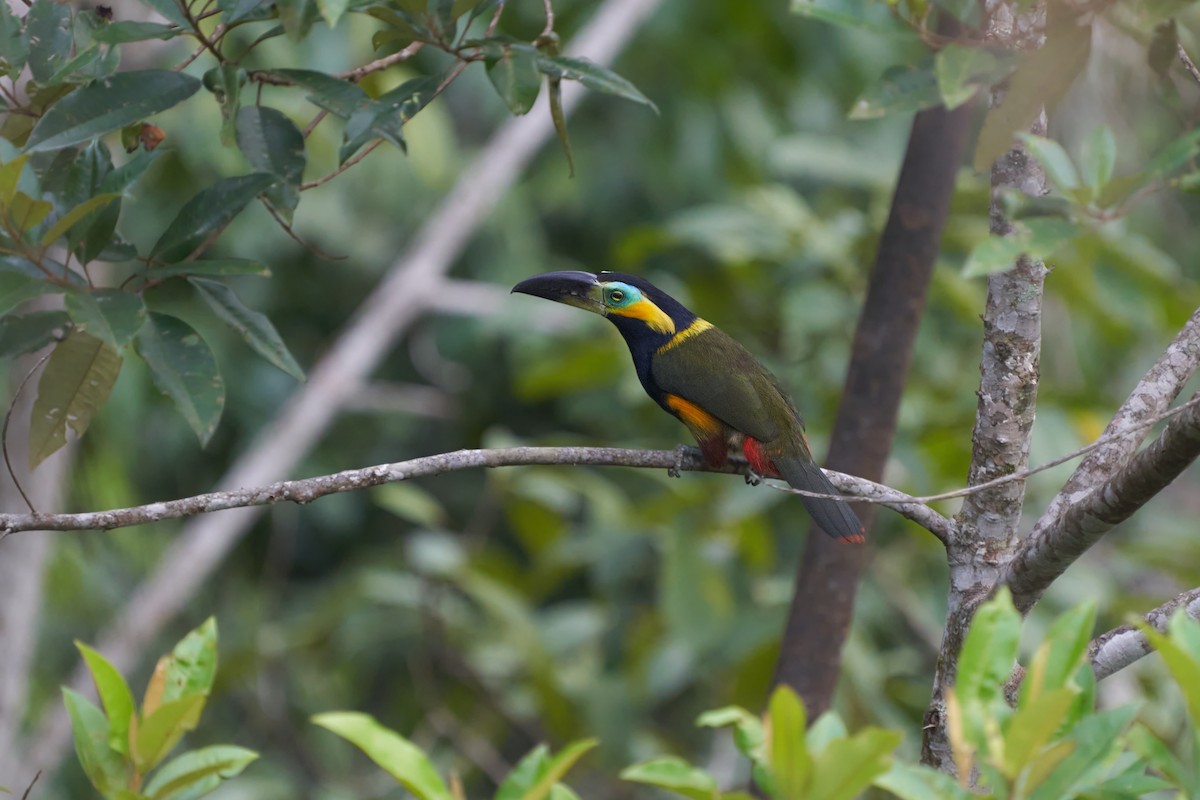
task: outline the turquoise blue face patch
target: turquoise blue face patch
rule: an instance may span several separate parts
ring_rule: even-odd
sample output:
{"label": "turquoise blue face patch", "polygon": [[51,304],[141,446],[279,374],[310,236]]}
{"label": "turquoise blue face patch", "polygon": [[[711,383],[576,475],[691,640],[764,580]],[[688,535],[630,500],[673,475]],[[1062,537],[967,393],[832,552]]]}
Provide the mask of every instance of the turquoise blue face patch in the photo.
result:
{"label": "turquoise blue face patch", "polygon": [[603,285],[603,299],[606,306],[616,309],[626,308],[640,301],[642,297],[640,290],[629,284],[621,282],[610,282]]}

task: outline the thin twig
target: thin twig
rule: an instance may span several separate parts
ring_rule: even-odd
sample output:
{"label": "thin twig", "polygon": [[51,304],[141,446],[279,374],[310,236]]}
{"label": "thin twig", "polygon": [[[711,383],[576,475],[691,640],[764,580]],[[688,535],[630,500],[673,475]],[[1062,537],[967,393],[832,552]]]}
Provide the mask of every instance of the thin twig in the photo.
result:
{"label": "thin twig", "polygon": [[367,145],[357,154],[326,175],[312,181],[302,183],[299,191],[306,191],[322,185],[328,182],[358,163],[384,143],[384,139],[377,139]]}
{"label": "thin twig", "polygon": [[1180,60],[1187,71],[1199,84],[1200,82],[1200,71],[1185,49],[1182,44],[1177,44],[1177,49]]}
{"label": "thin twig", "polygon": [[291,226],[271,204],[264,198],[259,198],[262,204],[278,225],[286,232],[288,236],[308,251],[319,258],[331,261],[338,261],[345,260],[348,256],[336,256],[327,253],[316,246],[300,238],[295,232]]}
{"label": "thin twig", "polygon": [[544,5],[546,22],[543,30],[539,38],[552,36],[554,34],[555,20],[555,15],[552,3],[552,0],[544,0]]}
{"label": "thin twig", "polygon": [[39,769],[35,774],[29,785],[22,796],[22,800],[28,800],[35,785],[43,772]]}
{"label": "thin twig", "polygon": [[10,459],[8,448],[8,431],[12,414],[25,387],[32,376],[48,359],[54,350],[51,350],[42,356],[26,374],[21,381],[13,395],[5,415],[3,425],[0,429],[0,447],[8,474],[31,513],[38,513],[21,485]]}
{"label": "thin twig", "polygon": [[389,68],[389,67],[407,60],[413,57],[426,43],[417,41],[410,44],[396,53],[381,58],[349,71],[336,73],[335,77],[343,79],[353,83],[362,80],[366,75]]}
{"label": "thin twig", "polygon": [[304,129],[302,133],[303,138],[307,139],[319,124],[328,116],[329,112],[324,109],[320,109],[317,113]]}

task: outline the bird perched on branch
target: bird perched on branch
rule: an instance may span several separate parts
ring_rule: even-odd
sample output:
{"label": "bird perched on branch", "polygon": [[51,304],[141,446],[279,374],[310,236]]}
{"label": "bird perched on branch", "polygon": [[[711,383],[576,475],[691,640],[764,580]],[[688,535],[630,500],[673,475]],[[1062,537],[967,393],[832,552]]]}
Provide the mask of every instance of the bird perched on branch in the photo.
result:
{"label": "bird perched on branch", "polygon": [[[707,463],[717,468],[726,462],[730,445],[740,445],[753,471],[764,477],[782,478],[795,489],[825,494],[839,494],[813,459],[800,413],[777,379],[735,340],[642,278],[617,272],[556,271],[532,277],[517,284],[512,291],[552,300],[606,316],[616,327],[629,347],[639,379],[651,398],[685,425],[694,436]],[[864,528],[845,500],[800,496],[816,524],[831,537],[848,542],[864,542]]]}

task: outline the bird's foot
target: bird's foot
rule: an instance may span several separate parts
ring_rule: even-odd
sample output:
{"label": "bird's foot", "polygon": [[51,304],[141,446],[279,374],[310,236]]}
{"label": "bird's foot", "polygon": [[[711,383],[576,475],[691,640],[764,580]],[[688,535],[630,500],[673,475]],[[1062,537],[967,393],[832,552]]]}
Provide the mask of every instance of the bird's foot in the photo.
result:
{"label": "bird's foot", "polygon": [[669,477],[676,478],[680,478],[683,466],[683,460],[689,449],[686,445],[680,445],[675,448],[675,453],[676,459],[674,464],[666,470]]}
{"label": "bird's foot", "polygon": [[749,469],[744,477],[746,485],[757,486],[761,484],[764,478],[752,469]]}

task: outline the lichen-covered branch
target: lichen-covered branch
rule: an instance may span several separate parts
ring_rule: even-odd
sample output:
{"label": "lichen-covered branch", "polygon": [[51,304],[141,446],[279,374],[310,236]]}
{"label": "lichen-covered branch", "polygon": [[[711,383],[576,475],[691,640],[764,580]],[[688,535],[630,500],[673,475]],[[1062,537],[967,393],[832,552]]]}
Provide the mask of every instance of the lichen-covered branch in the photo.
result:
{"label": "lichen-covered branch", "polygon": [[[263,486],[211,492],[190,497],[113,510],[76,513],[0,514],[0,531],[5,535],[25,531],[61,531],[108,530],[222,511],[289,502],[306,504],[324,496],[467,469],[539,465],[616,466],[749,475],[745,459],[732,458],[720,469],[709,468],[696,448],[684,447],[671,450],[643,450],[589,447],[515,447],[511,448],[462,450],[302,479],[278,482]],[[876,483],[830,471],[829,476],[840,490],[889,507],[930,529],[944,541],[951,521],[905,494]]]}
{"label": "lichen-covered branch", "polygon": [[1093,544],[1116,525],[1128,518],[1170,483],[1200,455],[1200,406],[1190,406],[1187,411],[1171,420],[1157,439],[1148,447],[1138,453],[1114,475],[1065,507],[1056,524],[1035,538],[1027,538],[1008,566],[1002,580],[1012,589],[1015,607],[1024,612],[1033,606],[1047,587]]}
{"label": "lichen-covered branch", "polygon": [[[1095,638],[1088,646],[1087,655],[1097,679],[1101,680],[1127,667],[1153,651],[1143,633],[1131,625],[1122,625]],[[1165,631],[1168,621],[1178,610],[1183,609],[1192,618],[1200,621],[1200,588],[1193,588],[1147,613],[1144,617],[1147,624],[1161,632]]]}
{"label": "lichen-covered branch", "polygon": [[[1010,270],[990,277],[983,320],[984,332],[977,411],[967,483],[972,486],[1023,470],[1027,466],[1030,437],[1035,416],[1040,364],[1043,285],[1047,270],[1041,262],[1022,256]],[[954,538],[948,543],[949,582],[947,619],[924,728],[922,761],[952,775],[955,770],[945,726],[944,695],[955,679],[959,652],[978,604],[988,596],[1014,551],[1025,486],[1025,481],[1010,481],[967,496],[957,518]],[[992,172],[991,233],[1000,236],[1012,235],[1013,227],[1003,214],[1000,191],[1012,186],[1033,197],[1047,193],[1045,172],[1019,144],[995,162]],[[1045,117],[1043,113],[1032,128],[1034,133],[1045,133]]]}

